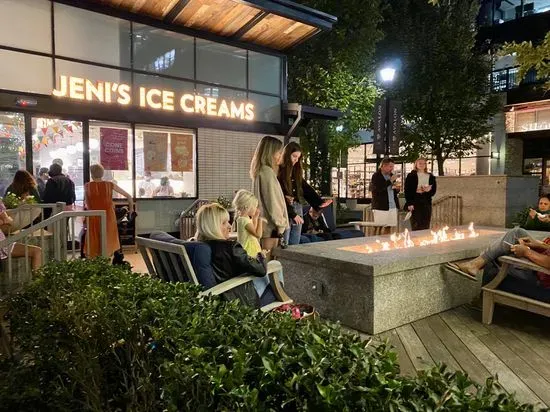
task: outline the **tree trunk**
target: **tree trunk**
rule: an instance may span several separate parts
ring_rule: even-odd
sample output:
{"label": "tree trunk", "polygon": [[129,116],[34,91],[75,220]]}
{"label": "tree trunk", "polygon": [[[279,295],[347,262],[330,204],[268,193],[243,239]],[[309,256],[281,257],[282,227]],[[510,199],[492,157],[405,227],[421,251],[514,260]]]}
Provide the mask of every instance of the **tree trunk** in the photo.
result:
{"label": "tree trunk", "polygon": [[438,168],[438,175],[440,176],[444,176],[444,162],[445,160],[441,154],[437,154],[436,157]]}

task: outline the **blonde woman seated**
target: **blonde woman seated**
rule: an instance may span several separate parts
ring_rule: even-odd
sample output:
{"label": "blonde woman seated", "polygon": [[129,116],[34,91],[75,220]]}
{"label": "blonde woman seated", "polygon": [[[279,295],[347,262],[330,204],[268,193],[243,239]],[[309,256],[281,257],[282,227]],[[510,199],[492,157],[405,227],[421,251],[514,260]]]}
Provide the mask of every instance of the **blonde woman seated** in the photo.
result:
{"label": "blonde woman seated", "polygon": [[[197,232],[195,238],[209,245],[212,254],[211,263],[217,284],[242,275],[251,275],[260,278],[267,275],[266,262],[261,253],[256,257],[250,257],[241,245],[237,242],[229,239],[231,227],[229,220],[229,213],[220,205],[216,203],[201,206],[196,215]],[[276,300],[274,293],[269,285],[265,286],[263,291],[258,291],[252,283],[246,283],[223,295],[229,299],[238,299],[249,306],[258,307]]]}

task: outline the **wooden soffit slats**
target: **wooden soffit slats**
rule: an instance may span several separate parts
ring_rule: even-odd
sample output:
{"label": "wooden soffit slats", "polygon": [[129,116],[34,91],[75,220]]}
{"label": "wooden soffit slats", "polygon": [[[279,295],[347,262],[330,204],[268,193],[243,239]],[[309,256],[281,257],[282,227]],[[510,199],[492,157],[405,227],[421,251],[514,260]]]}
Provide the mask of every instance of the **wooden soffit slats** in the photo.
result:
{"label": "wooden soffit slats", "polygon": [[291,5],[288,0],[279,0],[271,2],[267,0],[87,0],[93,3],[97,3],[127,12],[147,16],[171,24],[251,43],[278,50],[284,50],[306,40],[320,31],[329,29],[337,19],[311,9],[304,10],[304,6],[295,4]]}

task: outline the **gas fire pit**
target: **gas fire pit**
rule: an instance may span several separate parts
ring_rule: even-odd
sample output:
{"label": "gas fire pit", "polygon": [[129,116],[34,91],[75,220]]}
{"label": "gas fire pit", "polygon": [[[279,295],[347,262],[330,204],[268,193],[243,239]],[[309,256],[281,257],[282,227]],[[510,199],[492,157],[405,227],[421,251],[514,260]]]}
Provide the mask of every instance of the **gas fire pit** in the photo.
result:
{"label": "gas fire pit", "polygon": [[341,322],[345,325],[370,334],[376,334],[449,309],[469,302],[480,292],[480,281],[476,283],[443,269],[442,263],[471,258],[479,255],[489,244],[503,235],[504,229],[484,227],[475,229],[471,227],[445,228],[435,232],[423,231],[382,236],[349,239],[300,245],[277,251],[277,258],[283,263],[286,291],[296,301],[313,305],[325,318]]}

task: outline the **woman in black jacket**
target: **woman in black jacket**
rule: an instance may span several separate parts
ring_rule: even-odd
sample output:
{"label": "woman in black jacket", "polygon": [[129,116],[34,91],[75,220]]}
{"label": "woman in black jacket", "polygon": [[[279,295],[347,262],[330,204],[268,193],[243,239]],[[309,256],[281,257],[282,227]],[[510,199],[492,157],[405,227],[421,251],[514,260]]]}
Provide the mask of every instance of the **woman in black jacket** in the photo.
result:
{"label": "woman in black jacket", "polygon": [[427,169],[427,162],[425,158],[420,158],[416,160],[414,168],[407,176],[405,182],[405,196],[406,200],[405,209],[407,211],[412,212],[411,221],[412,231],[419,230],[429,229],[430,225],[432,210],[432,198],[436,192],[436,179]]}
{"label": "woman in black jacket", "polygon": [[259,307],[274,300],[274,295],[266,275],[267,271],[265,258],[261,253],[255,258],[250,257],[239,243],[228,239],[231,228],[229,221],[229,214],[220,204],[212,203],[201,207],[198,211],[196,217],[197,230],[196,239],[209,245],[212,253],[211,261],[215,279],[219,283],[243,275],[252,275],[258,277],[258,281],[245,283],[229,292],[224,293],[225,298],[238,299],[249,306]]}

